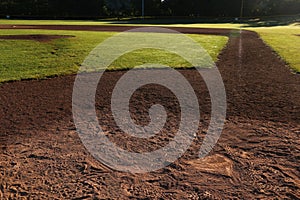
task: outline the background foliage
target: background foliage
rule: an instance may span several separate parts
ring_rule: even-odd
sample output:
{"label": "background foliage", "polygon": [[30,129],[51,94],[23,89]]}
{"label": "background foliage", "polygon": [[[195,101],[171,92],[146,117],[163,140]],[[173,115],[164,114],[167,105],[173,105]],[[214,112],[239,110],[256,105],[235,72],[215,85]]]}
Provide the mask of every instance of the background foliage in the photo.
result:
{"label": "background foliage", "polygon": [[[249,16],[284,15],[300,14],[300,0],[163,0],[145,0],[145,16],[172,16],[207,17],[239,17],[241,12],[241,4],[244,2],[243,16]],[[110,17],[132,17],[141,15],[142,0],[57,0],[0,0],[0,16],[4,17],[8,15],[15,17],[57,18],[87,18]]]}

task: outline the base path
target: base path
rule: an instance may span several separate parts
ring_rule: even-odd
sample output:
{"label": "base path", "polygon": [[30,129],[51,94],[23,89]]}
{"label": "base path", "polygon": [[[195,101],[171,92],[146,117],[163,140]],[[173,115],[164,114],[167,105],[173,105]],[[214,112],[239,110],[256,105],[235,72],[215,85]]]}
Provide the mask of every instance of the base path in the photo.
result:
{"label": "base path", "polygon": [[[239,34],[231,34],[233,31],[222,29],[193,29],[175,28],[185,33],[228,35],[230,39],[227,46],[220,55],[217,65],[223,77],[227,93],[228,103],[227,121],[219,142],[207,158],[197,159],[199,149],[210,119],[210,98],[205,85],[195,70],[179,70],[190,82],[199,98],[201,110],[201,121],[197,138],[183,157],[175,163],[157,172],[136,175],[114,171],[106,167],[92,157],[83,146],[75,129],[72,116],[72,94],[75,75],[39,80],[13,82],[0,85],[0,199],[16,199],[20,198],[37,199],[201,199],[300,199],[300,180],[299,163],[300,153],[300,76],[291,72],[288,66],[253,32],[243,31]],[[146,125],[149,121],[147,110],[153,103],[161,103],[166,109],[170,118],[167,122],[164,133],[148,141],[134,139],[121,132],[115,124],[110,109],[110,96],[115,84],[125,72],[106,72],[96,95],[96,106],[99,122],[111,140],[126,149],[137,152],[146,151],[143,147],[152,145],[150,150],[154,150],[166,144],[178,128],[179,105],[172,93],[160,86],[150,85],[137,91],[131,101],[130,109],[132,116],[138,123]],[[99,26],[17,26],[16,28],[44,28],[54,30],[92,30],[122,31],[133,27]],[[8,28],[13,26],[1,26],[1,28]]]}

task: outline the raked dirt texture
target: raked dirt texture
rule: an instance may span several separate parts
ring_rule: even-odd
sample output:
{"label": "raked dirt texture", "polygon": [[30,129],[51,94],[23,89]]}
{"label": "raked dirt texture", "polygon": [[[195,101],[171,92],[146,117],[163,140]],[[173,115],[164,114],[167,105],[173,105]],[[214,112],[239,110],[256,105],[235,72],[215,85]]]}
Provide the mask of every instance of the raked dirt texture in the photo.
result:
{"label": "raked dirt texture", "polygon": [[[229,43],[220,55],[217,65],[223,78],[227,94],[228,104],[226,124],[218,143],[206,159],[197,159],[200,146],[209,125],[211,107],[209,93],[203,80],[194,69],[178,70],[193,86],[199,101],[202,118],[197,136],[189,150],[176,162],[161,170],[145,174],[133,174],[114,171],[95,160],[83,146],[76,131],[72,116],[72,94],[75,75],[64,76],[42,80],[31,80],[0,84],[0,155],[0,199],[203,199],[300,199],[300,177],[299,173],[300,145],[299,137],[300,131],[300,75],[292,73],[288,66],[254,32],[246,31],[232,35],[230,30],[222,29],[187,29],[181,28],[180,31],[190,33],[226,35],[230,36]],[[161,103],[165,108],[169,117],[162,134],[148,140],[130,138],[119,130],[114,121],[110,108],[110,96],[115,84],[126,71],[117,71],[104,73],[102,84],[98,89],[96,97],[96,106],[99,122],[110,139],[125,149],[136,152],[144,151],[145,144],[152,144],[152,150],[161,147],[171,140],[178,127],[180,111],[177,100],[171,92],[157,85],[148,85],[139,89],[131,99],[130,107],[132,118],[141,124],[149,123],[147,108],[156,103]],[[124,27],[111,27],[108,31],[124,31]],[[61,29],[70,29],[70,26],[60,26]],[[43,28],[55,29],[48,26]]]}

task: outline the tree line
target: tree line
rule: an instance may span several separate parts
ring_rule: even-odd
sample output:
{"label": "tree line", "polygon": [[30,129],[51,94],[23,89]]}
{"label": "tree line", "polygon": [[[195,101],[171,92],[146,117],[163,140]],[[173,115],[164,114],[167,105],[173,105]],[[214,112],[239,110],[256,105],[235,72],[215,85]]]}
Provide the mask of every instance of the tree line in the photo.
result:
{"label": "tree line", "polygon": [[[244,17],[276,15],[286,15],[299,14],[300,10],[300,0],[144,0],[144,11],[146,16],[154,16],[207,17],[240,17],[241,13]],[[142,0],[0,0],[0,16],[36,17],[45,18],[89,18],[112,17],[137,17],[142,15]]]}

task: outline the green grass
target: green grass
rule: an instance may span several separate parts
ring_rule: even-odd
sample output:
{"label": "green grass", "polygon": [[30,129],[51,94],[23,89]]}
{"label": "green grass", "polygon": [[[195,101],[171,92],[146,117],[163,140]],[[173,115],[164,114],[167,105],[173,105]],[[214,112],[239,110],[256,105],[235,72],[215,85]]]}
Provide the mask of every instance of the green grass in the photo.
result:
{"label": "green grass", "polygon": [[[126,54],[122,56],[112,64],[109,68],[110,70],[127,69],[132,68],[132,66],[137,66],[149,63],[158,63],[176,68],[189,68],[194,66],[178,55],[173,53],[155,49],[143,49],[134,51],[129,54]],[[220,36],[202,35],[189,35],[193,40],[200,44],[202,48],[206,50],[206,51],[210,56],[214,62],[217,61],[218,56],[228,41],[227,37]],[[207,58],[204,54],[201,62],[203,66],[211,64],[211,60],[207,59]],[[184,46],[185,44],[178,40],[174,45],[179,46]]]}
{"label": "green grass", "polygon": [[[11,80],[36,79],[59,75],[73,74],[77,72],[81,64],[93,48],[109,37],[114,35],[116,33],[106,32],[63,31],[35,30],[0,30],[0,35],[37,34],[46,34],[73,35],[77,37],[71,38],[58,39],[47,43],[43,43],[35,41],[17,40],[0,40],[0,82],[13,81]],[[123,56],[111,65],[111,69],[122,69],[131,67],[146,63],[160,63],[176,67],[189,67],[190,65],[182,58],[169,52],[162,52],[159,50],[148,49],[146,50],[139,50]],[[194,35],[190,35],[191,37],[205,48],[214,60],[215,62],[219,53],[227,43],[228,37],[218,36]]]}
{"label": "green grass", "polygon": [[[81,63],[91,50],[99,43],[115,33],[84,32],[76,31],[17,30],[0,30],[0,34],[60,34],[75,35],[76,38],[61,39],[46,43],[42,43],[31,41],[9,41],[0,40],[0,48],[1,52],[0,59],[0,82],[12,80],[16,80],[32,78],[40,78],[57,75],[76,73]],[[299,24],[295,24],[287,26],[262,27],[252,28],[245,24],[216,23],[212,24],[202,24],[198,23],[188,24],[175,24],[147,24],[150,26],[185,27],[208,28],[226,28],[235,29],[242,28],[258,32],[264,41],[270,46],[296,71],[300,72],[299,41],[300,28]],[[190,65],[179,57],[175,55],[157,50],[150,49],[146,51],[136,51],[122,57],[114,63],[111,69],[122,69],[150,62],[162,61],[162,63],[170,66],[185,67]],[[0,20],[0,24],[33,24],[40,25],[44,24],[61,25],[117,25],[118,22],[106,21],[80,21],[58,20]],[[219,53],[227,42],[228,38],[217,36],[202,36],[192,35],[191,37],[201,44],[209,53],[212,57],[215,62]],[[133,25],[137,26],[146,24],[125,24],[120,21],[119,25]]]}
{"label": "green grass", "polygon": [[300,50],[300,26],[296,24],[292,24],[294,25],[286,26],[280,26],[264,28],[255,28],[249,29],[258,32],[262,39],[275,51],[280,55],[283,60],[291,66],[291,68],[297,72],[300,72],[300,58],[299,54]]}
{"label": "green grass", "polygon": [[0,59],[0,82],[25,79],[40,78],[51,76],[68,74],[76,72],[83,59],[94,46],[108,37],[113,35],[113,33],[96,33],[92,32],[88,34],[84,32],[69,32],[53,31],[31,30],[1,30],[0,35],[34,34],[55,34],[76,35],[76,38],[60,39],[47,43],[41,43],[36,41],[16,40],[0,40],[0,48],[1,52]]}
{"label": "green grass", "polygon": [[137,23],[130,23],[130,21],[122,21],[111,21],[107,20],[101,21],[96,21],[64,20],[14,20],[0,19],[0,24],[7,25],[12,25],[10,24],[17,25],[109,25],[107,26],[112,25],[133,26],[154,26],[175,27],[183,27],[204,28],[224,28],[237,29],[241,27],[245,26],[248,24],[228,23],[176,23],[169,24],[167,23],[158,23],[160,24],[155,23],[151,24],[151,23],[147,24]]}

